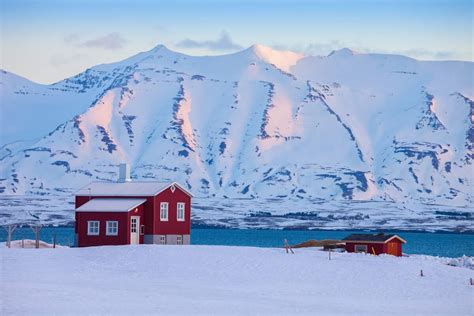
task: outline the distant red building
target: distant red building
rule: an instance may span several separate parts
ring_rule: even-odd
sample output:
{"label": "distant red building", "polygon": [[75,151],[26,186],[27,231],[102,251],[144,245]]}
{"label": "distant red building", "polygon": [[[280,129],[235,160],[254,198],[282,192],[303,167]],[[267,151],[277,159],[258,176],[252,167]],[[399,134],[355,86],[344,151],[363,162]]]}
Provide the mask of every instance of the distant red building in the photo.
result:
{"label": "distant red building", "polygon": [[402,256],[402,244],[406,243],[406,241],[400,237],[396,235],[386,235],[382,233],[380,234],[353,234],[343,239],[345,243],[345,250],[348,252],[361,252],[368,253],[376,255],[383,254],[388,254],[396,256]]}
{"label": "distant red building", "polygon": [[78,191],[75,196],[76,218],[75,230],[77,247],[108,245],[144,244],[190,244],[191,212],[191,194],[177,183],[145,182],[130,182],[128,166],[121,166],[121,174],[119,182],[93,182]]}

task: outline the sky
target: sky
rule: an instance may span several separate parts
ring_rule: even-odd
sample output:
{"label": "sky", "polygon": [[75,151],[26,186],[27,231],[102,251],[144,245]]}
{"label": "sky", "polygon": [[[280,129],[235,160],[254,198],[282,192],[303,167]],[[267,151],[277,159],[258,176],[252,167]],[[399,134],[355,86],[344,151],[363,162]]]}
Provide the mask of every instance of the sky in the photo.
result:
{"label": "sky", "polygon": [[314,55],[327,55],[333,50],[347,47],[359,52],[400,54],[423,60],[458,60],[473,61],[473,5],[471,0],[274,0],[238,1],[234,0],[208,1],[183,0],[167,1],[136,0],[132,1],[114,0],[0,0],[0,68],[40,83],[52,83],[74,75],[97,64],[115,62],[162,44],[173,50],[192,55],[216,55],[232,53],[257,44]]}

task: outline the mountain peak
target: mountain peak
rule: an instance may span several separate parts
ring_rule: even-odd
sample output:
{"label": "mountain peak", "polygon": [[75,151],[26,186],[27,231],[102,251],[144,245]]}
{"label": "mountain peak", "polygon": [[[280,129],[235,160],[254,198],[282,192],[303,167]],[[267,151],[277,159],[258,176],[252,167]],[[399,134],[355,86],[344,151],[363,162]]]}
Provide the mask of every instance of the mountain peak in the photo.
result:
{"label": "mountain peak", "polygon": [[348,48],[341,48],[343,49],[333,50],[328,56],[328,57],[331,56],[343,56],[341,57],[348,56],[352,56],[358,54],[358,53]]}
{"label": "mountain peak", "polygon": [[296,64],[299,60],[305,57],[305,54],[288,51],[278,50],[259,44],[255,44],[250,47],[247,50],[252,52],[255,56],[262,60],[266,62],[274,65],[278,68],[286,72],[290,72],[290,68]]}

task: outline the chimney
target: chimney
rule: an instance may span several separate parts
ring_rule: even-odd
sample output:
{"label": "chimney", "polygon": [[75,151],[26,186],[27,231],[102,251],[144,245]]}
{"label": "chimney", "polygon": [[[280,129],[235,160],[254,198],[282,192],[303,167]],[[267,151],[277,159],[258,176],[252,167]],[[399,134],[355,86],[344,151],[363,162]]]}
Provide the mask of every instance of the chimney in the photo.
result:
{"label": "chimney", "polygon": [[119,164],[119,177],[118,182],[129,182],[131,181],[130,176],[130,166],[129,164],[121,163],[123,164]]}

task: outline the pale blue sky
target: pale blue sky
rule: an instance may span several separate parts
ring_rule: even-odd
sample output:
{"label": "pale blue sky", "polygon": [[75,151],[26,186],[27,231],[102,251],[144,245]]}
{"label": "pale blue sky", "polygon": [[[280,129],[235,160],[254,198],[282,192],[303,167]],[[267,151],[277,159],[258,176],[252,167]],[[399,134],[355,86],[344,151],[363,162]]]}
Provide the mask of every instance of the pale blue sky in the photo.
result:
{"label": "pale blue sky", "polygon": [[473,6],[471,0],[401,0],[397,1],[381,0],[316,0],[236,1],[232,0],[210,1],[193,1],[189,0],[165,1],[137,0],[133,1],[111,0],[28,0],[0,0],[1,6],[1,62],[0,67],[40,83],[50,83],[78,73],[96,64],[117,61],[142,51],[146,51],[159,44],[163,44],[174,50],[193,55],[213,55],[233,52],[257,43],[278,48],[288,49],[312,54],[325,55],[334,49],[348,47],[361,52],[399,53],[419,59],[440,60],[473,60]]}

